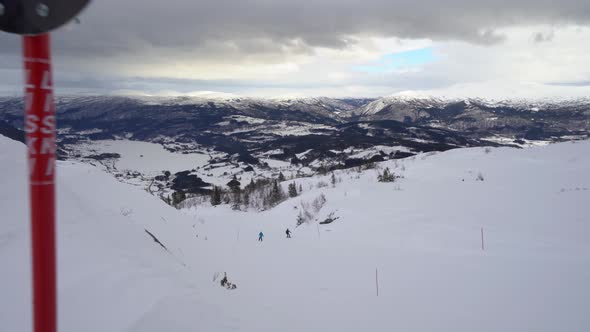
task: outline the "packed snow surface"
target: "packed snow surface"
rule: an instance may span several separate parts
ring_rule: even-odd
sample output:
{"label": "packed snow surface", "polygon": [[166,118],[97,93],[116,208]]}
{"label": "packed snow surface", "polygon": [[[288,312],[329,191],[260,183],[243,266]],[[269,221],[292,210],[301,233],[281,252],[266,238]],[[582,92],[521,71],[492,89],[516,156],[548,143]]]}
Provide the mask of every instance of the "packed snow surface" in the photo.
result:
{"label": "packed snow surface", "polygon": [[[330,176],[294,180],[303,187],[303,194],[265,212],[238,212],[224,206],[177,211],[144,191],[119,182],[97,168],[76,162],[58,163],[59,331],[253,331],[446,331],[453,332],[518,331],[590,331],[590,275],[590,174],[590,141],[524,149],[462,149],[379,164],[404,177],[393,183],[377,183],[377,170],[335,172],[337,185],[318,188],[320,182],[330,183]],[[0,263],[3,268],[0,289],[0,331],[31,331],[28,205],[23,145],[0,137]],[[302,202],[310,202],[323,193],[328,201],[316,215],[319,222],[332,212],[340,218],[328,225],[319,225],[316,220],[295,229],[295,221]],[[238,289],[228,291],[212,280],[218,272],[225,272]],[[169,251],[162,249],[145,230],[153,234]],[[284,238],[287,226],[293,231],[293,239]],[[260,230],[266,234],[263,243],[256,240]],[[485,250],[480,247],[483,227]]]}

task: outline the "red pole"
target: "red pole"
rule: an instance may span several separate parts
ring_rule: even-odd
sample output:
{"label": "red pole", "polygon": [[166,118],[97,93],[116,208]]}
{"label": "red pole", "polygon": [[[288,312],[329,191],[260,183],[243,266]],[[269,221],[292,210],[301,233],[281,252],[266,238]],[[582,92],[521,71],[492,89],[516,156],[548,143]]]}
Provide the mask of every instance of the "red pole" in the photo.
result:
{"label": "red pole", "polygon": [[50,39],[48,34],[23,37],[23,47],[25,78],[25,128],[27,141],[30,183],[32,257],[33,304],[34,332],[57,332],[56,269],[55,218],[55,190],[54,185],[56,141],[55,110],[53,100],[50,51]]}

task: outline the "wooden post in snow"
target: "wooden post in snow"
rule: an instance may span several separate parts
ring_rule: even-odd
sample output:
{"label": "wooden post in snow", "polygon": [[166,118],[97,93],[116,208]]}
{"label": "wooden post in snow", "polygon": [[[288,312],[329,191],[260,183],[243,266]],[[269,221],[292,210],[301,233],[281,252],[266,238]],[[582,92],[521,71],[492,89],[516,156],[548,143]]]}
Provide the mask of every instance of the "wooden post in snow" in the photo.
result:
{"label": "wooden post in snow", "polygon": [[376,295],[378,298],[379,294],[379,290],[378,275],[378,270],[376,267],[375,281],[376,279]]}
{"label": "wooden post in snow", "polygon": [[482,226],[481,229],[481,247],[483,252],[485,250],[484,239],[484,230]]}

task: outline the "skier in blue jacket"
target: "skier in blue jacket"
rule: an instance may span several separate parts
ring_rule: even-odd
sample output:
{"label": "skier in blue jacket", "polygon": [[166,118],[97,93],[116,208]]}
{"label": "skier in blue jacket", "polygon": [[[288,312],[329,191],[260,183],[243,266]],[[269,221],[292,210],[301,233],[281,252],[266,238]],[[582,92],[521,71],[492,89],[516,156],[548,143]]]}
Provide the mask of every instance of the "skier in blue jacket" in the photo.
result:
{"label": "skier in blue jacket", "polygon": [[263,241],[263,239],[264,235],[262,231],[259,233],[259,237],[258,241],[261,241],[259,242]]}

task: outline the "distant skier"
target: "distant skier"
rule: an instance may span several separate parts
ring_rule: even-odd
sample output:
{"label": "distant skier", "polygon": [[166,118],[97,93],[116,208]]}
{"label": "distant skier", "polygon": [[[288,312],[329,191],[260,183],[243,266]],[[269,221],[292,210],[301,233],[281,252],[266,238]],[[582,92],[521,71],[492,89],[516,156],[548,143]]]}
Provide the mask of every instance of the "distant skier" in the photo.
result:
{"label": "distant skier", "polygon": [[221,281],[221,286],[223,287],[227,287],[228,281],[227,275],[224,271],[224,277]]}
{"label": "distant skier", "polygon": [[264,241],[263,240],[264,235],[262,231],[259,233],[259,237],[258,241],[260,242]]}
{"label": "distant skier", "polygon": [[291,238],[291,231],[287,228],[286,232],[287,238]]}

